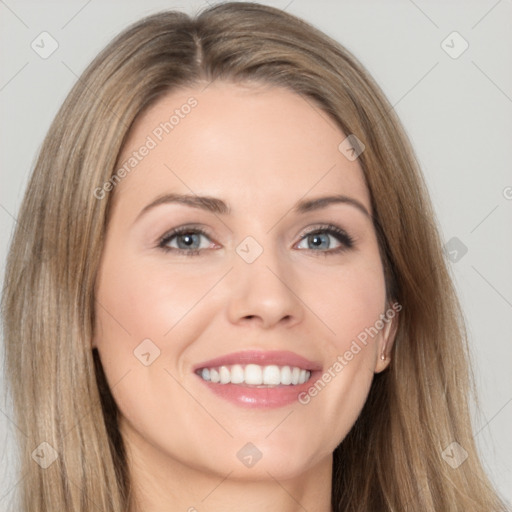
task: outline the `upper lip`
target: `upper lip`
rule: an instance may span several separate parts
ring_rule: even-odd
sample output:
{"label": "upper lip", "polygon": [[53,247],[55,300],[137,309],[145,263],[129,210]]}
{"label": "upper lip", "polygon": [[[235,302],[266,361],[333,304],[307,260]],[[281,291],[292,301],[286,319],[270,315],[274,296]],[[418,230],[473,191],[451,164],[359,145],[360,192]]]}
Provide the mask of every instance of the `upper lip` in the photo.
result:
{"label": "upper lip", "polygon": [[291,351],[268,351],[248,350],[228,354],[202,362],[194,366],[194,371],[204,368],[208,368],[239,364],[256,364],[264,366],[267,365],[290,366],[312,371],[321,370],[322,367],[320,363],[312,361]]}

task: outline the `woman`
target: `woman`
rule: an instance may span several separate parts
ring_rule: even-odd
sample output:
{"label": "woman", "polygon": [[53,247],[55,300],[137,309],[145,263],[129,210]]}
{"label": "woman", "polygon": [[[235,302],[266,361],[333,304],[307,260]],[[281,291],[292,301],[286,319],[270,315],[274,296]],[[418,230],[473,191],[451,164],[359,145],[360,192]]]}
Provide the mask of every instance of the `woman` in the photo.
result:
{"label": "woman", "polygon": [[158,511],[162,510],[473,511],[506,510],[482,471],[473,441],[466,397],[469,384],[466,341],[460,310],[445,264],[426,188],[404,131],[379,88],[353,56],[332,39],[287,13],[257,4],[227,3],[207,9],[195,19],[173,11],[152,16],[127,29],[99,54],[70,93],[47,136],[26,193],[9,256],[3,300],[8,369],[21,435],[23,459],[22,510],[61,510]]}

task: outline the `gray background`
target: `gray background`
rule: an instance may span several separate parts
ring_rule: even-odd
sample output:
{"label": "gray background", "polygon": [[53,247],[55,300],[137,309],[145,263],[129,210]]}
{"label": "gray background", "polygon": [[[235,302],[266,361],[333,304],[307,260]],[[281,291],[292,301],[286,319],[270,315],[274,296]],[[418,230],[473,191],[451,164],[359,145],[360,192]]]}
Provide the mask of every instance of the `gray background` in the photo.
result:
{"label": "gray background", "polygon": [[[382,87],[403,122],[420,161],[436,208],[443,239],[452,255],[447,254],[467,320],[481,405],[480,414],[474,413],[475,436],[491,478],[507,500],[512,500],[512,336],[512,169],[512,0],[448,1],[405,0],[395,1],[274,0],[261,2],[284,9],[306,19],[343,44],[358,57]],[[73,83],[89,62],[110,39],[131,22],[158,10],[178,8],[192,14],[206,3],[202,1],[40,1],[0,0],[0,185],[0,273],[2,280],[9,239],[32,165],[50,123]],[[5,510],[16,486],[13,435],[16,427],[12,421],[9,399],[2,392],[0,404],[0,510]],[[56,51],[44,60],[30,45],[45,30],[59,43]],[[470,47],[455,59],[464,42],[451,34],[456,30]]]}

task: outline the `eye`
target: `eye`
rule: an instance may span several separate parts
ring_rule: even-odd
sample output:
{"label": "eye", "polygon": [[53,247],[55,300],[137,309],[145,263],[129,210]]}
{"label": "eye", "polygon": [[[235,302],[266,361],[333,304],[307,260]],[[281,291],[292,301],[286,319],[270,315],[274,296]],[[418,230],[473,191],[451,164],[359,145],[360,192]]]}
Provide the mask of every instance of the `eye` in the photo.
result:
{"label": "eye", "polygon": [[[329,224],[328,225],[320,226],[313,230],[307,232],[302,235],[303,239],[297,247],[303,249],[311,250],[314,252],[318,252],[326,256],[339,253],[348,250],[354,246],[354,240],[347,233],[336,226]],[[331,238],[334,238],[339,244],[337,247],[331,248]],[[305,247],[300,247],[304,242],[311,246]]]}
{"label": "eye", "polygon": [[[354,241],[347,233],[331,223],[306,232],[301,235],[301,241],[297,248],[300,249],[305,249],[325,256],[335,254],[348,250],[354,246]],[[199,254],[205,249],[212,248],[212,242],[201,245],[201,240],[203,237],[210,240],[209,234],[199,227],[187,226],[183,226],[174,229],[164,235],[158,242],[158,247],[167,252],[176,252],[188,256],[194,256]],[[337,247],[331,248],[331,239],[335,239],[339,243]],[[303,247],[304,241],[309,246]]]}
{"label": "eye", "polygon": [[209,235],[205,231],[200,228],[187,226],[183,226],[166,233],[159,241],[157,246],[167,252],[172,251],[176,251],[181,254],[191,256],[199,254],[201,250],[206,249],[211,246],[211,243],[201,246],[201,238],[205,237],[209,239]]}

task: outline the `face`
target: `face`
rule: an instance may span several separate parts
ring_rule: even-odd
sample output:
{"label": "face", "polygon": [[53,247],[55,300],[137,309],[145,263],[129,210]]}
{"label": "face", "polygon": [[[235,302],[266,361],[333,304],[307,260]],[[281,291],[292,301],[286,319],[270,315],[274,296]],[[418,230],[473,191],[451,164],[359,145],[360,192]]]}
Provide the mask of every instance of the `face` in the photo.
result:
{"label": "face", "polygon": [[[383,370],[387,363],[379,358],[386,342],[392,343],[393,323],[381,321],[387,307],[382,263],[372,222],[370,198],[359,162],[348,160],[338,147],[347,136],[314,104],[283,88],[215,83],[206,87],[175,91],[151,107],[136,123],[119,159],[119,179],[96,194],[115,193],[96,288],[97,307],[94,345],[98,350],[110,388],[121,413],[120,428],[128,448],[143,465],[211,473],[249,479],[265,478],[267,471],[279,479],[289,478],[331,461],[332,452],[353,425],[364,404],[375,372]],[[315,201],[333,195],[339,200]]]}

